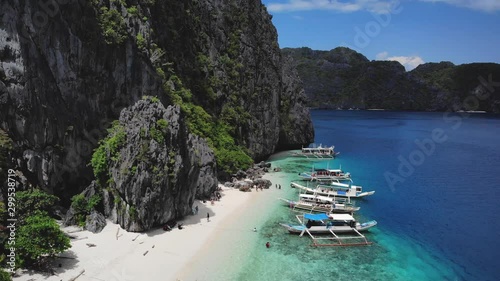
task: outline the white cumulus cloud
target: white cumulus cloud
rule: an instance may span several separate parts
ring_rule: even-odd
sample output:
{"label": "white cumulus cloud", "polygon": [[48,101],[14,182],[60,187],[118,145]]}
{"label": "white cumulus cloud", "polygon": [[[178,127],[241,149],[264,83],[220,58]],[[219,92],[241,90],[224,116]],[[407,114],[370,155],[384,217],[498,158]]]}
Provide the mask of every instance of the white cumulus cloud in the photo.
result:
{"label": "white cumulus cloud", "polygon": [[425,2],[440,3],[444,3],[455,6],[468,8],[487,12],[491,12],[500,11],[500,0],[419,0]]}
{"label": "white cumulus cloud", "polygon": [[327,10],[343,12],[367,11],[380,14],[389,13],[399,1],[397,0],[320,0],[289,0],[284,3],[278,3],[274,2],[267,5],[268,10],[275,13],[284,12],[306,11],[317,10]]}
{"label": "white cumulus cloud", "polygon": [[409,71],[415,68],[419,65],[425,63],[425,62],[421,57],[417,56],[389,56],[389,52],[381,52],[376,55],[376,60],[397,61],[400,63]]}

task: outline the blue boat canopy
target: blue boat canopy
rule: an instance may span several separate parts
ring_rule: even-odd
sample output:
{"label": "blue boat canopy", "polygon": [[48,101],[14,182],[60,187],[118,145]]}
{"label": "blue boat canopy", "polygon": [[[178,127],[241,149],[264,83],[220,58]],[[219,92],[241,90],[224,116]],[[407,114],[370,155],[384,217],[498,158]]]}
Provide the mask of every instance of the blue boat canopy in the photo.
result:
{"label": "blue boat canopy", "polygon": [[329,219],[329,216],[327,214],[323,213],[319,214],[304,214],[304,218],[310,220],[317,221]]}

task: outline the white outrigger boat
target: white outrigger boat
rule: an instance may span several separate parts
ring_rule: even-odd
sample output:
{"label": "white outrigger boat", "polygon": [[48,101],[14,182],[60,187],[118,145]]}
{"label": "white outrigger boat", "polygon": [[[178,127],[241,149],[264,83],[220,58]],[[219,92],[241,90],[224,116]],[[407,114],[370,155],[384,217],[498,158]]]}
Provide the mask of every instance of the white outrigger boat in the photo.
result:
{"label": "white outrigger boat", "polygon": [[[299,225],[285,224],[280,224],[290,233],[302,236],[306,233],[313,239],[313,246],[346,246],[367,245],[371,244],[361,232],[369,229],[377,225],[377,221],[373,220],[365,223],[359,223],[350,214],[331,214],[321,213],[319,214],[304,214],[301,216],[296,216],[300,224]],[[347,239],[362,239],[361,243],[344,243],[341,241]],[[335,240],[339,243],[331,244],[322,244],[317,242],[324,239],[327,240]],[[356,235],[354,236],[345,237],[336,235],[344,233],[353,233]],[[314,236],[314,234],[318,235],[323,234],[331,234],[334,236],[325,238],[323,237]]]}
{"label": "white outrigger boat", "polygon": [[320,195],[330,197],[336,197],[334,196],[342,197],[359,198],[368,196],[373,195],[376,191],[363,192],[361,186],[355,186],[350,184],[352,183],[346,184],[333,182],[329,185],[318,185],[314,188],[312,188],[305,186],[292,182],[291,185],[292,188],[297,188],[301,189],[307,193],[316,195]]}
{"label": "white outrigger boat", "polygon": [[361,207],[356,207],[347,199],[335,199],[335,198],[316,195],[306,194],[299,194],[299,201],[295,201],[282,198],[279,199],[283,201],[293,209],[299,209],[314,212],[339,213],[351,213],[359,210]]}
{"label": "white outrigger boat", "polygon": [[351,175],[349,172],[345,172],[340,169],[314,169],[313,171],[300,173],[299,175],[303,180],[316,181],[332,181],[351,180]]}
{"label": "white outrigger boat", "polygon": [[339,153],[334,151],[334,146],[326,147],[322,147],[324,146],[320,145],[317,147],[311,147],[305,148],[303,147],[300,152],[292,152],[291,155],[292,156],[304,157],[308,159],[324,159],[335,158]]}

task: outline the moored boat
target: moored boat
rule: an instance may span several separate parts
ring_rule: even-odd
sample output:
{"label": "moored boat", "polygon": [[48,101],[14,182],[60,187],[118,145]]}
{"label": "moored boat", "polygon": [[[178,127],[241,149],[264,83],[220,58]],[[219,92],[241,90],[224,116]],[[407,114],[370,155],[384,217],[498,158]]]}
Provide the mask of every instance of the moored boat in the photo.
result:
{"label": "moored boat", "polygon": [[306,232],[309,234],[314,234],[349,233],[353,232],[358,233],[369,229],[377,225],[377,222],[374,220],[364,223],[357,222],[354,217],[349,214],[331,214],[322,213],[318,214],[306,214],[302,215],[302,220],[300,216],[297,217],[300,223],[299,225],[287,224],[280,224],[293,234],[303,234]]}
{"label": "moored boat", "polygon": [[322,159],[335,158],[339,153],[334,151],[334,146],[326,147],[322,147],[324,146],[320,145],[317,147],[309,147],[305,148],[303,147],[300,151],[291,153],[291,156],[302,157],[309,159]]}
{"label": "moored boat", "polygon": [[313,171],[309,172],[304,172],[299,174],[300,177],[305,180],[316,181],[332,181],[347,180],[351,180],[351,174],[347,172],[345,172],[340,169],[314,169]]}
{"label": "moored boat", "polygon": [[301,189],[307,193],[324,196],[331,197],[342,197],[359,198],[368,196],[373,195],[376,191],[363,192],[361,186],[357,186],[353,185],[334,182],[328,185],[324,185],[320,184],[313,188],[305,186],[292,182],[291,185],[292,188],[297,188]]}
{"label": "moored boat", "polygon": [[299,209],[314,212],[339,213],[351,213],[359,210],[361,208],[355,206],[348,200],[335,200],[334,198],[330,197],[319,196],[307,194],[300,194],[299,201],[295,201],[282,198],[279,198],[284,202],[293,209]]}

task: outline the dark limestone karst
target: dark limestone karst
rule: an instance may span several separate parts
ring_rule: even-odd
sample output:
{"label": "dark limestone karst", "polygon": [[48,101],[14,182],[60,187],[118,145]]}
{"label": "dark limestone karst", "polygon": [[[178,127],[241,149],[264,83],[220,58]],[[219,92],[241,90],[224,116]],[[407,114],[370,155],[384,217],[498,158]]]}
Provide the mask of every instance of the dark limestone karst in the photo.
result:
{"label": "dark limestone karst", "polygon": [[[169,106],[166,110],[161,103],[146,99],[138,102],[133,106],[122,111],[118,126],[122,126],[126,137],[124,144],[117,150],[115,159],[110,164],[109,185],[105,190],[104,202],[106,215],[126,229],[133,231],[142,231],[176,218],[191,214],[191,207],[196,196],[200,198],[207,198],[217,188],[216,166],[213,152],[204,140],[189,133],[184,123],[178,106]],[[163,128],[158,125],[160,120],[165,120]]]}
{"label": "dark limestone karst", "polygon": [[[282,50],[283,54],[293,57],[296,66],[303,83],[309,107],[350,109],[349,108],[423,111],[436,111],[481,110],[489,112],[500,112],[500,89],[496,81],[500,81],[500,65],[491,63],[475,63],[456,66],[450,62],[432,63],[427,63],[420,65],[412,71],[408,71],[397,61],[370,61],[361,54],[344,47],[339,47],[329,51],[319,51],[305,48],[286,48]],[[477,104],[467,103],[467,99],[474,98]]]}
{"label": "dark limestone karst", "polygon": [[[213,1],[90,1],[80,0],[60,1],[48,8],[36,1],[4,0],[0,4],[0,127],[13,142],[7,165],[19,172],[20,189],[33,184],[60,197],[65,205],[69,205],[70,198],[87,187],[94,178],[89,162],[94,150],[107,134],[107,130],[125,108],[145,106],[139,101],[144,96],[155,96],[171,112],[170,105],[177,104],[185,111],[200,105],[212,121],[221,120],[230,126],[228,130],[236,145],[255,160],[262,160],[276,150],[299,147],[313,141],[314,133],[299,79],[288,59],[281,54],[277,41],[277,34],[264,5],[257,0]],[[209,153],[202,140],[182,130],[188,116],[178,113],[179,134],[176,141],[177,182],[166,191],[159,191],[152,209],[142,210],[147,193],[142,185],[155,178],[150,174],[134,177],[120,175],[122,169],[132,163],[124,162],[123,167],[112,167],[110,171],[121,198],[130,201],[125,209],[135,206],[142,221],[133,222],[126,216],[113,215],[117,222],[132,230],[146,229],[165,218],[185,215],[194,197],[212,189],[213,180],[200,185],[199,178],[212,178],[212,171],[202,169],[205,165],[189,166],[196,158],[188,152],[191,147],[201,153]],[[151,143],[152,157],[160,156],[161,148]],[[132,161],[133,151],[129,151],[122,160]],[[160,204],[174,204],[169,207],[157,209]],[[171,87],[171,80],[184,87]],[[138,167],[141,173],[150,173],[148,169]],[[44,21],[33,15],[45,15]],[[190,119],[198,116],[190,112]],[[129,116],[127,122],[137,120]]]}

